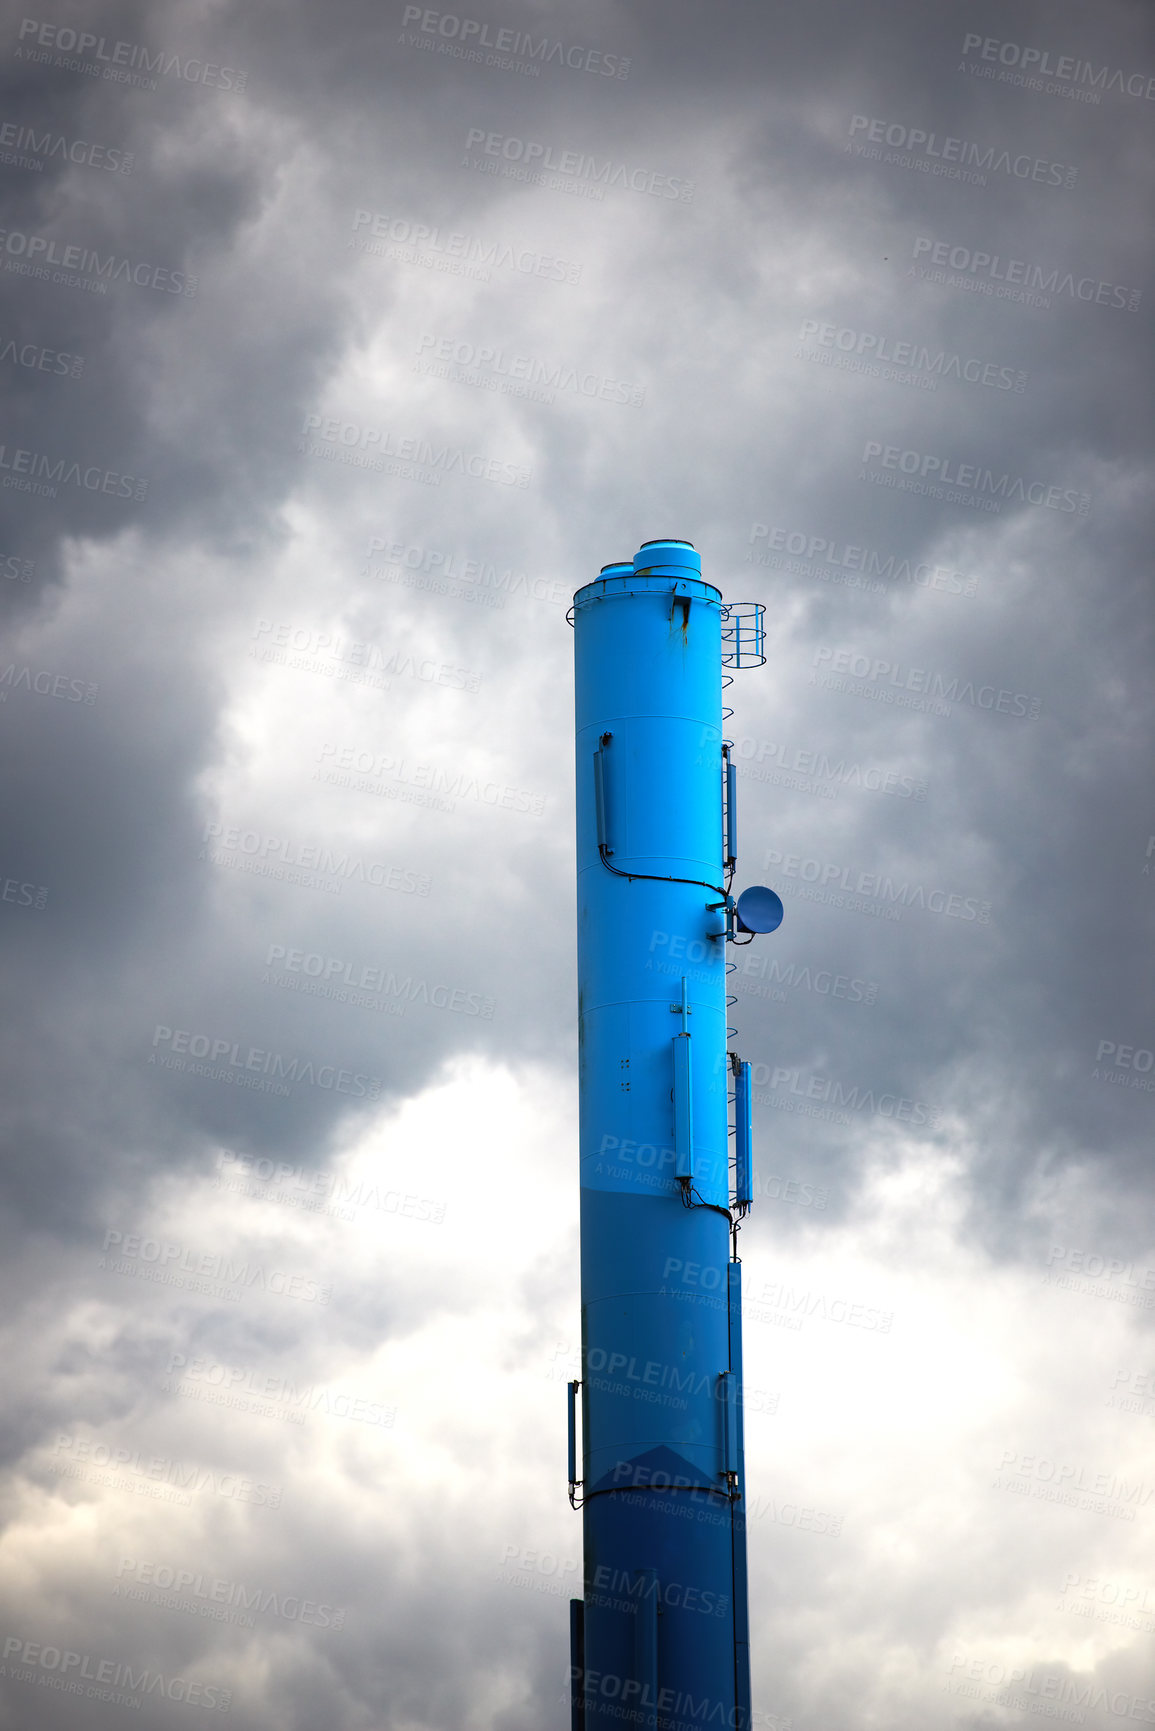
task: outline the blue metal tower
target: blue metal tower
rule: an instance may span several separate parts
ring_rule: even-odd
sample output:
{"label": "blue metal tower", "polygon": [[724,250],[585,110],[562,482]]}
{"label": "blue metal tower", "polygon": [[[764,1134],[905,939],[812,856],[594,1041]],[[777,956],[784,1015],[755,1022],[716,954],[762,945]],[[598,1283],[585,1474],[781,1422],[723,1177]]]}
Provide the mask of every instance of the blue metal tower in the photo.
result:
{"label": "blue metal tower", "polygon": [[741,1307],[737,1225],[751,1201],[749,1067],[727,1051],[727,947],[781,921],[781,903],[768,889],[730,895],[736,855],[735,776],[723,730],[723,667],[762,663],[762,607],[724,604],[689,542],[646,542],[632,562],[610,565],[575,594],[582,1374],[570,1387],[570,1497],[584,1512],[584,1594],[571,1602],[571,1696],[574,1731],[663,1731],[666,1725],[749,1731],[750,1709],[741,1390]]}

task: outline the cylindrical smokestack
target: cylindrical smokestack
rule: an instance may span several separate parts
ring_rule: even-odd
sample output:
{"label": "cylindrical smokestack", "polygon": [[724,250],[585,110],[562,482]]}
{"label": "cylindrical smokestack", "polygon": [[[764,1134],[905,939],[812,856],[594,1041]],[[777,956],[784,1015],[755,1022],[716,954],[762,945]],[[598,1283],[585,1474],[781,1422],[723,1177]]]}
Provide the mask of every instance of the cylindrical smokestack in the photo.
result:
{"label": "cylindrical smokestack", "polygon": [[750,1719],[741,1418],[740,1266],[732,1252],[726,983],[734,822],[733,786],[722,744],[723,601],[686,541],[647,542],[631,564],[611,565],[575,595],[582,1342],[580,1471],[584,1529],[584,1596],[573,1605],[571,1665],[575,1728],[587,1731],[653,1726],[671,1716],[686,1726],[747,1729]]}

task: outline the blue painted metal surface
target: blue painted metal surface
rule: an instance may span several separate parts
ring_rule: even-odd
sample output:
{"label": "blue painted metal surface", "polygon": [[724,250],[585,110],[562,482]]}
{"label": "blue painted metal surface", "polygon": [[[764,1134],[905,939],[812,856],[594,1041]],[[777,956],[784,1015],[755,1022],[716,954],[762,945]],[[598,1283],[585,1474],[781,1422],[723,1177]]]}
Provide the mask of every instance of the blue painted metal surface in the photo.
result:
{"label": "blue painted metal surface", "polygon": [[740,1279],[732,1226],[750,1201],[748,1066],[737,1122],[736,1195],[731,1200],[726,981],[727,945],[735,930],[729,888],[737,837],[734,778],[723,750],[722,668],[761,652],[761,615],[738,630],[688,542],[647,542],[631,564],[611,565],[575,595],[582,1335],[580,1480],[584,1529],[584,1596],[573,1607],[571,1666],[575,1726],[584,1731],[663,1723],[747,1731],[750,1721],[741,1396]]}

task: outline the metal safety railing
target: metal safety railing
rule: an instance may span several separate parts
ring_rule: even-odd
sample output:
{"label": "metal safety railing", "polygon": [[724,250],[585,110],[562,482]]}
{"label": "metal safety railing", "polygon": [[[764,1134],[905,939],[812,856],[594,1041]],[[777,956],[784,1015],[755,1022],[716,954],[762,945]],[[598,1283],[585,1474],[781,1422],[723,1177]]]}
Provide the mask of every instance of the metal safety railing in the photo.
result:
{"label": "metal safety railing", "polygon": [[721,609],[722,665],[728,667],[742,668],[764,665],[766,660],[765,647],[764,604],[756,602],[736,602],[723,605]]}

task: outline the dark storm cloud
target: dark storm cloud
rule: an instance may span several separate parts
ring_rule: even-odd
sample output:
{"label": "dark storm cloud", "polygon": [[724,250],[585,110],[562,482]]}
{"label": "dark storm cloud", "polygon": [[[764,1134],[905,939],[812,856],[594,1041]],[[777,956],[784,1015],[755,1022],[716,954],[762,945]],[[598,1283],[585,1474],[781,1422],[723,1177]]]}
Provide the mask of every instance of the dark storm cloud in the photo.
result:
{"label": "dark storm cloud", "polygon": [[[915,1138],[957,1168],[956,1251],[977,1311],[987,1282],[1109,1266],[1142,1296],[1150,1242],[1150,832],[1150,246],[1150,99],[1109,82],[1155,71],[1144,8],[837,6],[426,9],[53,7],[0,41],[0,123],[47,143],[43,169],[0,163],[3,474],[57,490],[0,489],[4,845],[6,1276],[18,1414],[7,1431],[11,1636],[234,1690],[231,1724],[564,1724],[564,1594],[497,1580],[510,1546],[573,1554],[557,1374],[578,1332],[571,1225],[539,1200],[567,1167],[573,1013],[569,595],[601,565],[663,532],[693,539],[726,595],[766,602],[771,665],[730,688],[741,780],[742,877],[781,889],[786,923],[736,958],[734,1022],[757,1075],[759,1205],[743,1248],[759,1289],[822,1241],[840,1245],[852,1297],[894,1305],[892,1337],[753,1328],[784,1403],[750,1445],[776,1501],[759,1557],[771,1713],[852,1728],[871,1709],[913,1724],[951,1678],[930,1656],[911,1686],[841,1674],[775,1595],[784,1554],[794,1599],[883,1648],[950,1646],[983,1579],[995,1617],[1019,1617],[1033,1574],[1132,1577],[1081,1529],[1023,1523],[1008,1565],[1004,1511],[974,1501],[1005,1447],[1097,1464],[1105,1433],[1070,1440],[1087,1393],[1072,1373],[1023,1436],[957,1443],[970,1525],[944,1566],[939,1486],[905,1439],[918,1498],[837,1455],[811,1367],[833,1352],[865,1415],[903,1404],[923,1292],[875,1293],[854,1235]],[[545,1131],[474,1120],[417,1146],[395,1112],[470,1055],[518,1068]],[[278,1416],[213,1403],[217,1366],[236,1390],[331,1387],[399,1407],[394,1427]],[[1085,1287],[1023,1323],[1038,1355],[1059,1326],[1092,1358],[1126,1307]],[[153,1595],[166,1568],[278,1595],[248,1627]],[[128,1708],[10,1677],[9,1723],[114,1725]],[[523,71],[468,58],[483,28],[582,48]],[[1096,103],[1010,81],[1046,54],[1104,71]],[[872,1533],[900,1522],[914,1560],[883,1604],[852,1585],[878,1576]],[[271,1289],[228,1300],[225,1259],[334,1292],[325,1306]],[[381,1198],[339,1215],[334,1185],[360,1135]],[[151,1458],[214,1474],[186,1508],[149,1496]],[[59,1471],[80,1440],[125,1453],[120,1489]],[[786,1529],[786,1496],[845,1515],[837,1540]],[[69,29],[101,38],[99,78],[54,62]],[[1127,1652],[1088,1672],[1134,1701],[1147,1685]],[[108,292],[20,273],[52,247],[71,272]],[[347,1612],[341,1630],[285,1615],[284,1596]],[[239,1504],[222,1480],[284,1487],[279,1509]],[[1034,1660],[1049,1701],[1072,1680],[1064,1658]],[[934,173],[966,148],[985,185]],[[142,83],[102,76],[117,42]],[[175,1356],[192,1389],[161,1388]]]}

